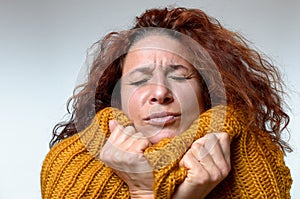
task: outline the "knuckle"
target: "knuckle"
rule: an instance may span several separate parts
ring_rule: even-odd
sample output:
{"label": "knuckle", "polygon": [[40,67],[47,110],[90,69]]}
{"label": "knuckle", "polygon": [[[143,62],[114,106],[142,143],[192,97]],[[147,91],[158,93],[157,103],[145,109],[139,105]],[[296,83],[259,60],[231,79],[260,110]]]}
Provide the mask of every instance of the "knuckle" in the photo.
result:
{"label": "knuckle", "polygon": [[223,177],[221,171],[218,169],[217,169],[213,172],[212,172],[210,176],[212,182],[213,180],[213,182],[220,181],[222,178],[223,180]]}
{"label": "knuckle", "polygon": [[103,161],[105,163],[110,161],[110,157],[111,157],[109,152],[105,150],[101,150],[100,153],[99,157],[101,161]]}
{"label": "knuckle", "polygon": [[231,141],[230,140],[230,138],[229,134],[222,132],[224,133],[220,133],[220,141],[227,142]]}
{"label": "knuckle", "polygon": [[133,136],[131,135],[135,134],[135,128],[132,126],[127,126],[126,128],[125,126],[123,133],[129,136]]}
{"label": "knuckle", "polygon": [[198,146],[199,144],[195,142],[195,143],[192,144],[191,149],[193,151],[197,150],[198,148]]}
{"label": "knuckle", "polygon": [[198,151],[201,146],[201,143],[198,141],[194,142],[191,146],[191,150],[194,151]]}
{"label": "knuckle", "polygon": [[211,181],[212,181],[211,176],[211,174],[209,172],[205,171],[203,172],[202,173],[202,177],[200,178],[198,178],[198,184],[205,184]]}
{"label": "knuckle", "polygon": [[184,154],[180,161],[180,164],[185,165],[186,159],[188,158],[189,152],[188,150],[188,152]]}
{"label": "knuckle", "polygon": [[132,135],[132,137],[136,139],[140,139],[143,138],[143,134],[140,132],[138,132]]}
{"label": "knuckle", "polygon": [[194,143],[195,144],[201,144],[205,141],[207,134],[205,135],[204,136],[197,139]]}
{"label": "knuckle", "polygon": [[220,171],[223,178],[224,177],[225,178],[229,173],[231,169],[230,165],[226,164],[225,165],[221,167]]}

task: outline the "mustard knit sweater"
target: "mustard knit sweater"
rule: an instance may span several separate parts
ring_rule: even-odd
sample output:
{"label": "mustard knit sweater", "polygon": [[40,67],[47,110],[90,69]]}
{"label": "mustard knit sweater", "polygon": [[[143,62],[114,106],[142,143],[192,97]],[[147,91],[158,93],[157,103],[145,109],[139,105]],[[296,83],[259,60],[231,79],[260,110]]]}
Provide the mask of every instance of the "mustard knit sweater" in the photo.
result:
{"label": "mustard knit sweater", "polygon": [[[200,115],[198,119],[182,134],[171,139],[164,139],[157,144],[147,149],[144,154],[152,167],[155,180],[153,187],[155,198],[162,198],[160,199],[172,198],[175,189],[185,178],[187,173],[185,169],[178,166],[180,159],[189,148],[193,141],[211,132],[225,132],[229,134],[231,139],[231,170],[229,175],[205,198],[290,198],[290,190],[292,181],[289,170],[285,165],[283,158],[283,153],[280,149],[270,138],[268,134],[262,131],[246,129],[245,124],[246,116],[242,112],[234,111],[231,107],[217,106]],[[112,108],[107,108],[98,112],[89,126],[81,132],[64,140],[53,147],[45,158],[42,168],[41,175],[41,184],[42,196],[44,199],[77,198],[105,198],[109,199],[114,198],[130,198],[128,187],[112,170],[99,160],[99,153],[107,138],[110,134],[108,124],[109,120],[113,119],[117,119],[119,123],[125,126],[131,124],[130,122],[122,112]]]}

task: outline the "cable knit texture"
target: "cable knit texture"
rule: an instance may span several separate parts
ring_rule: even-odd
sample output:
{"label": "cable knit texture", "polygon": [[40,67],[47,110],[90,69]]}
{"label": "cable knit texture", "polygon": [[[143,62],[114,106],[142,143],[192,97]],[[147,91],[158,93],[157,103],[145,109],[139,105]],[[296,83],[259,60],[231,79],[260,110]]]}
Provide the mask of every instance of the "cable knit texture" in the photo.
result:
{"label": "cable knit texture", "polygon": [[[154,197],[161,199],[171,198],[176,188],[185,178],[187,174],[186,169],[178,166],[179,161],[194,141],[208,133],[215,132],[225,132],[229,134],[231,139],[231,170],[229,175],[205,198],[290,198],[290,190],[292,181],[288,167],[286,167],[283,159],[284,155],[279,146],[275,144],[267,133],[257,130],[250,130],[246,128],[245,123],[247,116],[241,111],[237,111],[227,106],[217,106],[200,115],[188,129],[180,135],[170,139],[163,139],[157,144],[150,147],[145,150],[144,154],[152,167],[155,180],[153,185]],[[41,175],[41,182],[42,196],[44,199],[79,198],[105,198],[109,199],[114,198],[130,198],[128,186],[108,167],[100,161],[98,157],[101,149],[110,133],[108,125],[110,119],[115,119],[124,126],[131,125],[131,121],[127,118],[123,112],[113,108],[107,108],[98,112],[92,122],[86,129],[75,135],[64,140],[53,147],[45,158],[42,168]]]}

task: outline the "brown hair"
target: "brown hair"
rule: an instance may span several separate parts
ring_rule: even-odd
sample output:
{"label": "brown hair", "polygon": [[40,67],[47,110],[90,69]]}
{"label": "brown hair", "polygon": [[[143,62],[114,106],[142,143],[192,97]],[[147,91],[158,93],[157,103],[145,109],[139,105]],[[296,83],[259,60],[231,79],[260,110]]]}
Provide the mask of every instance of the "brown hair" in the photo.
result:
{"label": "brown hair", "polygon": [[[281,135],[282,131],[286,128],[289,122],[289,117],[283,107],[283,83],[276,67],[269,61],[257,52],[249,47],[246,40],[239,34],[226,29],[215,19],[206,15],[203,11],[196,9],[177,8],[173,9],[164,8],[148,10],[139,17],[136,18],[136,23],[131,30],[137,30],[141,28],[156,27],[173,30],[188,36],[200,44],[208,53],[214,62],[222,78],[226,93],[226,103],[238,108],[242,108],[247,112],[249,120],[249,126],[260,129],[269,133],[274,142],[280,145],[283,150],[290,151],[292,150],[286,142],[282,140]],[[130,34],[122,32],[112,32],[105,36],[102,41],[94,43],[99,47],[91,68],[87,82],[74,89],[74,95],[69,99],[67,108],[72,103],[72,111],[67,110],[71,116],[69,120],[56,125],[53,130],[53,137],[50,143],[51,148],[56,143],[65,138],[72,136],[84,128],[90,123],[96,112],[106,107],[112,106],[112,94],[122,74],[122,66],[126,53],[132,44],[141,37],[142,33],[137,31]],[[205,101],[208,105],[206,109],[210,108],[210,97],[207,93],[213,88],[219,87],[219,82],[214,82],[212,78],[211,85],[206,87],[206,97]]]}

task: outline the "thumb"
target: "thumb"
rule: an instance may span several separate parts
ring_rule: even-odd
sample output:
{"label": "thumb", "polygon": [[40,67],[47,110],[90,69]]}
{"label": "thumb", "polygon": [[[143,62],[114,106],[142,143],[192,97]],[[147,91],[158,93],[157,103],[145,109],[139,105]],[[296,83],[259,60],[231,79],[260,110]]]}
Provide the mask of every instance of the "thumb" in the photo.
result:
{"label": "thumb", "polygon": [[109,126],[110,132],[113,132],[115,128],[116,128],[118,124],[116,120],[110,120],[109,122]]}

